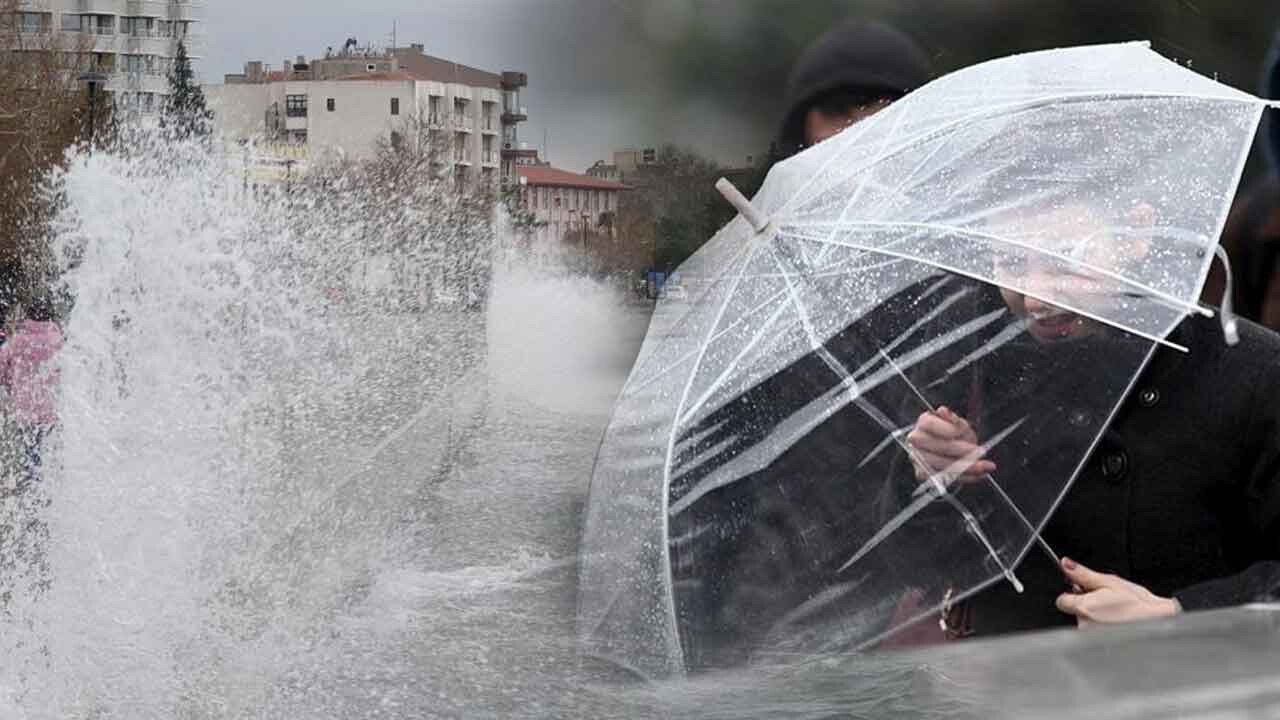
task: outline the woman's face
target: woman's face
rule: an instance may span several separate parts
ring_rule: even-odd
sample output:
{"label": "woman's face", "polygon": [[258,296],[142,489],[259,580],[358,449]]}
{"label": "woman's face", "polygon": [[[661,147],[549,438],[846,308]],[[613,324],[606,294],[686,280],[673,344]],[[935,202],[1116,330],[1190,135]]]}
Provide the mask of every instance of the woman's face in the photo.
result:
{"label": "woman's face", "polygon": [[[1040,299],[1046,297],[1065,299],[1079,297],[1082,301],[1091,291],[1096,292],[1097,282],[1086,276],[1048,267],[1045,263],[1033,259],[1022,261],[1012,268],[1010,262],[997,267],[996,280],[1002,283],[1000,293],[1011,312],[1026,322],[1028,332],[1042,343],[1086,337],[1100,331],[1099,323]],[[1026,294],[1004,287],[1003,282],[1014,284],[1026,290]],[[1078,307],[1085,303],[1071,302]]]}
{"label": "woman's face", "polygon": [[[1041,343],[1082,338],[1102,331],[1101,323],[1066,309],[1055,302],[1105,317],[1107,306],[1120,297],[1114,282],[1098,271],[1116,271],[1122,265],[1146,253],[1147,243],[1142,240],[1116,238],[1096,215],[1083,207],[1066,207],[1042,213],[1009,224],[999,230],[1045,252],[1019,252],[1012,248],[1000,253],[992,270],[1006,305],[1015,315],[1025,320],[1028,332]],[[1135,211],[1142,216],[1125,219],[1149,225],[1148,208]]]}

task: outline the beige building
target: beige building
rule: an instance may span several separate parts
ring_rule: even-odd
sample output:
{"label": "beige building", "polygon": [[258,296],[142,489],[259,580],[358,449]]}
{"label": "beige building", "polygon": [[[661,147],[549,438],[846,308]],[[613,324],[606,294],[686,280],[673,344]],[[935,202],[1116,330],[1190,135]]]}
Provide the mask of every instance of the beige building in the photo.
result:
{"label": "beige building", "polygon": [[407,151],[430,153],[443,174],[470,181],[515,181],[515,165],[537,154],[519,142],[517,128],[528,116],[520,101],[520,90],[528,84],[524,72],[491,73],[427,55],[420,44],[384,52],[358,48],[351,39],[340,51],[329,50],[324,57],[310,61],[300,56],[274,70],[260,62],[248,62],[243,73],[226,76],[223,84],[206,86],[205,91],[219,131],[229,140],[263,146],[284,142],[308,146],[311,157],[335,152],[354,159],[370,158],[380,146],[402,147]]}
{"label": "beige building", "polygon": [[200,58],[205,44],[202,28],[206,7],[204,0],[19,0],[17,43],[24,48],[55,48],[83,53],[80,69],[82,80],[102,83],[102,87],[114,97],[117,108],[147,114],[157,112],[168,92],[167,78],[180,41],[186,45],[189,57]]}
{"label": "beige building", "polygon": [[582,233],[585,238],[588,233],[603,234],[613,237],[615,232],[614,220],[618,209],[619,193],[629,189],[626,185],[613,181],[562,170],[545,165],[522,164],[515,169],[519,176],[521,206],[544,224],[534,233],[535,238],[542,242],[572,239],[575,233]]}

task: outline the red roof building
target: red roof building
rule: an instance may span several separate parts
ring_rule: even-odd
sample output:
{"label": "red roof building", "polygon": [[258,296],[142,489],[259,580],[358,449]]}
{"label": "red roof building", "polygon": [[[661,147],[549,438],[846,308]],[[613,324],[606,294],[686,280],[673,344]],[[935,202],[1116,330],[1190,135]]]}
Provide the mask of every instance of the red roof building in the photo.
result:
{"label": "red roof building", "polygon": [[543,165],[516,165],[522,206],[545,224],[538,233],[542,239],[563,239],[575,233],[601,233],[613,236],[619,193],[631,189],[624,184]]}

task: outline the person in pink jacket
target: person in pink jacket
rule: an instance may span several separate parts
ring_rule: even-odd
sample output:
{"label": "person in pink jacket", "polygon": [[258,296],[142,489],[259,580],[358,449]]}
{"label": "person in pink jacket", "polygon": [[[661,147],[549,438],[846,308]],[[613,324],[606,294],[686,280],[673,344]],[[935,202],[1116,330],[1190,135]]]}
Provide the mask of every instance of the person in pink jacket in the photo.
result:
{"label": "person in pink jacket", "polygon": [[58,372],[55,357],[63,344],[63,333],[54,320],[50,303],[42,299],[32,303],[27,313],[27,318],[19,323],[15,332],[0,348],[0,383],[7,388],[12,412],[19,424],[30,437],[28,442],[37,442],[56,421],[55,397],[58,381]]}

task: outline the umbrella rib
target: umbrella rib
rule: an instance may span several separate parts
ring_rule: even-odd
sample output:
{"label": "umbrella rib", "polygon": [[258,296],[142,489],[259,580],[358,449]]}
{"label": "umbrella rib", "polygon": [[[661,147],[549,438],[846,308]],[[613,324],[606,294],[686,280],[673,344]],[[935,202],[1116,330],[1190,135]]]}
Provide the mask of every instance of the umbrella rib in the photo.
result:
{"label": "umbrella rib", "polygon": [[[981,109],[960,117],[919,136],[909,139],[891,152],[880,155],[848,170],[846,177],[852,177],[919,145],[930,141],[974,121],[996,117],[1002,114],[1033,110],[1056,104],[1071,104],[1104,100],[1128,101],[1133,100],[1197,100],[1269,106],[1272,102],[1253,97],[1239,98],[1220,97],[1185,93],[1157,92],[1093,92],[1057,94]],[[783,216],[800,203],[810,200],[813,196],[801,197],[816,177],[842,153],[834,153],[829,161],[782,205],[775,216]],[[905,117],[908,109],[905,102],[900,101],[901,108],[892,107],[862,122],[874,121],[880,115],[900,111]],[[854,146],[852,139],[846,145]]]}
{"label": "umbrella rib", "polygon": [[[836,572],[843,572],[863,557],[933,501],[950,494],[946,487],[948,479],[957,476],[1024,423],[1024,417],[1003,430],[990,440],[984,443],[963,457],[956,460],[943,470],[934,473],[912,494],[915,498],[910,504],[891,519],[848,560]],[[995,559],[1004,568],[1003,562],[996,554]],[[988,544],[988,548],[994,556],[994,549]],[[1020,585],[1014,579],[1015,586]]]}
{"label": "umbrella rib", "polygon": [[[989,472],[982,477],[995,489],[997,494],[1013,511],[1031,533],[1033,538],[1041,545],[1056,562],[1059,558],[1017,505],[996,480],[993,474]],[[899,369],[892,357],[881,351],[887,361],[897,370],[899,375],[916,396],[931,412],[935,411],[935,407],[908,376]],[[979,532],[976,519],[968,514],[967,522],[972,521],[975,532]],[[1019,585],[1010,572],[1006,570],[1006,575],[1014,582],[1015,588]]]}
{"label": "umbrella rib", "polygon": [[[671,474],[673,455],[679,424],[673,421],[670,430],[663,464],[662,483],[660,498],[663,507],[661,535],[661,557],[664,588],[669,611],[666,616],[668,639],[676,638],[670,653],[678,660],[678,664],[683,665],[683,652],[678,639],[678,630],[674,615],[675,601],[671,578],[671,568],[670,549],[668,544],[670,515],[669,511]],[[756,253],[763,246],[763,242],[747,242],[747,251],[741,254],[742,265],[709,327],[684,387],[674,416],[680,416],[709,344],[709,339],[722,319],[745,273]]]}
{"label": "umbrella rib", "polygon": [[931,387],[976,361],[997,350],[1026,331],[1026,326],[1024,322],[1012,324],[1000,331],[997,335],[987,342],[980,348],[962,358],[943,372],[943,376],[927,387]]}
{"label": "umbrella rib", "polygon": [[[804,192],[852,147],[857,147],[857,141],[872,129],[885,121],[893,113],[881,112],[872,115],[838,133],[834,138],[830,138],[826,142],[840,143],[845,146],[838,149],[825,159],[815,172],[809,174],[801,185],[792,195],[792,199]],[[779,210],[779,214],[787,210],[791,205],[791,199],[787,199]],[[858,133],[848,134],[852,128],[858,128]],[[899,119],[899,126],[906,119]],[[810,151],[816,146],[812,146],[806,151]]]}
{"label": "umbrella rib", "polygon": [[[685,361],[697,354],[698,350],[691,350],[673,361],[669,366],[645,379],[629,378],[623,389],[623,393],[638,392],[673,370]],[[717,332],[710,339],[715,341],[740,325],[748,322],[747,318],[759,310],[778,300],[786,294],[786,290],[779,290],[742,313],[741,317]],[[813,277],[823,277],[837,274],[838,263],[820,268]],[[863,256],[878,254],[873,252],[864,250],[854,257],[841,261],[841,263],[851,262]],[[895,257],[878,264],[874,268],[883,267],[903,260]],[[859,270],[874,269],[863,266]]]}
{"label": "umbrella rib", "polygon": [[[746,452],[740,454],[701,480],[670,506],[669,511],[674,517],[709,492],[728,485],[743,477],[764,467],[813,428],[851,403],[887,431],[895,430],[894,422],[859,394],[845,392],[854,381],[848,377],[778,425],[790,423],[794,417],[813,407],[822,406],[816,417],[803,420],[796,429],[775,427],[769,436]],[[903,361],[913,364],[985,327],[1005,312],[997,311],[970,321],[904,356]],[[877,387],[893,374],[890,369],[884,369],[867,378],[859,387],[859,392],[867,392]],[[828,354],[824,360],[839,367],[839,363]],[[751,455],[751,451],[768,447],[758,453],[761,457]],[[736,462],[739,467],[731,467]]]}
{"label": "umbrella rib", "polygon": [[[863,177],[846,202],[839,218],[843,221],[862,195],[871,179],[869,175]],[[877,151],[882,156],[886,156],[890,153],[886,149],[897,136],[905,123],[907,116],[905,112],[901,116],[886,135]],[[819,253],[819,261],[825,259],[826,253],[830,246]],[[870,164],[874,165],[881,161],[879,157]]]}
{"label": "umbrella rib", "polygon": [[914,323],[902,333],[880,349],[882,355],[887,351],[891,351],[895,349],[928,323],[933,321],[947,309],[972,292],[968,289],[962,289],[946,298],[934,308]]}
{"label": "umbrella rib", "polygon": [[[1189,302],[1162,292],[1119,274],[1066,255],[1035,246],[1024,242],[1002,236],[941,223],[871,221],[842,221],[831,230],[832,234],[839,231],[865,227],[870,228],[906,228],[922,230],[934,230],[974,239],[992,241],[1015,247],[1043,256],[1055,259],[1119,282],[1158,300],[1175,309],[1212,317],[1213,313],[1197,303]],[[788,227],[822,229],[830,223],[807,223]]]}
{"label": "umbrella rib", "polygon": [[765,336],[781,316],[787,305],[780,302],[777,308],[753,336],[728,364],[720,374],[709,386],[685,411],[677,421],[683,425],[692,417],[721,386],[742,360]]}
{"label": "umbrella rib", "polygon": [[[835,358],[825,346],[820,344],[801,301],[789,276],[775,254],[774,261],[784,273],[784,280],[787,284],[791,299],[801,317],[814,349],[834,373],[843,378],[842,386],[848,391],[851,387],[854,398],[854,403],[886,429],[892,431],[892,425],[886,416],[868,402],[858,389],[857,382],[839,360]],[[980,540],[1002,571],[1004,575],[1018,592],[1022,592],[1022,584],[1003,560],[989,541],[978,522],[962,503],[951,497],[939,478],[939,474],[935,473],[930,478],[940,495],[948,498],[949,504],[961,514],[970,532]],[[915,462],[922,462],[914,448],[902,441],[900,437],[894,437]],[[999,442],[1023,422],[1020,421],[991,440],[989,446]],[[1010,501],[1016,515],[1028,525],[1025,518]],[[892,360],[885,355],[899,375],[905,378]],[[852,561],[851,559],[840,571],[844,570]],[[919,396],[921,400],[928,404],[923,396]],[[1037,536],[1032,528],[1033,537]],[[913,390],[919,393],[912,385]]]}
{"label": "umbrella rib", "polygon": [[[638,391],[677,368],[685,361],[698,354],[699,350],[691,350],[672,361],[668,366],[657,372],[653,376],[640,381],[634,371],[627,381],[622,390],[624,394],[633,390]],[[713,291],[715,283],[710,283],[690,305],[690,309],[678,318],[671,321],[670,327],[677,326],[692,314],[697,303]],[[730,266],[735,263],[752,249],[748,242],[737,250],[729,262]],[[729,329],[746,320],[740,319],[729,325]],[[741,272],[735,279],[735,284],[743,278]],[[644,347],[642,346],[640,356],[644,357]],[[751,310],[752,313],[762,305]],[[649,344],[646,337],[645,345]],[[645,364],[648,364],[648,357]]]}
{"label": "umbrella rib", "polygon": [[[886,194],[886,196],[897,196],[905,185],[914,178],[918,172],[944,148],[949,145],[946,143],[938,143],[912,170],[904,176],[891,193]],[[838,222],[844,223],[852,210],[856,201],[866,186],[866,179],[864,179],[853,196],[846,203],[842,211]],[[828,245],[819,255],[819,260],[824,259],[833,247]],[[883,207],[883,200],[878,206]],[[833,236],[836,230],[832,229]]]}
{"label": "umbrella rib", "polygon": [[[946,271],[974,279],[989,284],[993,284],[990,279],[982,277],[973,272],[944,263],[890,250],[886,248],[877,248],[847,241],[827,240],[817,237],[807,236],[791,231],[789,235],[814,242],[828,242],[853,248],[900,258],[908,261],[922,263]],[[1044,298],[1035,293],[1023,292],[1022,294],[1039,299],[1046,303],[1055,304],[1077,314],[1103,324],[1185,353],[1189,352],[1188,348],[1147,332],[1125,326],[1116,322],[1062,303]]]}

